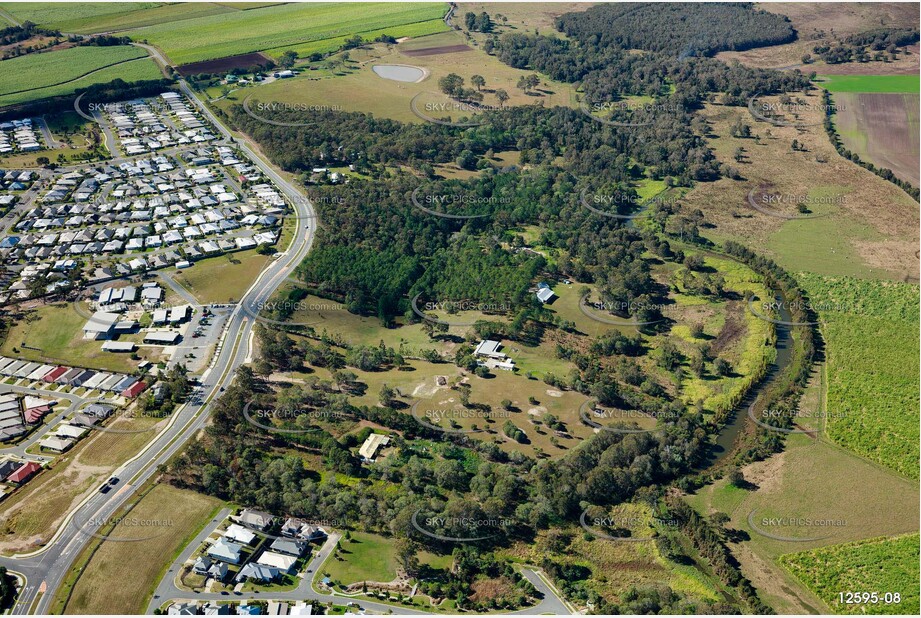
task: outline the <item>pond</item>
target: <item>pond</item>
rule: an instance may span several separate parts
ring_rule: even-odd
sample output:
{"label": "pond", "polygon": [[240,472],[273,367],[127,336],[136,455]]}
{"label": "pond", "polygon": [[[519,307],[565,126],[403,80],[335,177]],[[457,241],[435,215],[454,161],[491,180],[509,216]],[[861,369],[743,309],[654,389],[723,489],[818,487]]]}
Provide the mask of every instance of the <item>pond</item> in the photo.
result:
{"label": "pond", "polygon": [[421,68],[406,65],[376,65],[371,68],[379,77],[386,79],[403,82],[417,82],[424,78],[426,74]]}

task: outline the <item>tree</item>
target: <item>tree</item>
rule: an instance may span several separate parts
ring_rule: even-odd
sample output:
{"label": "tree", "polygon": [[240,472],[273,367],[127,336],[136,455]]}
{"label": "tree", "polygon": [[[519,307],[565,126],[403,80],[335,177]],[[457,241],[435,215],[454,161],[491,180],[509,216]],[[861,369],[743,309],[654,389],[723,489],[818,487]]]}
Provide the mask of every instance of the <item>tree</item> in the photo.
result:
{"label": "tree", "polygon": [[727,481],[732,485],[736,487],[744,487],[746,483],[744,476],[740,468],[733,468],[728,472],[727,477]]}
{"label": "tree", "polygon": [[482,76],[478,75],[472,75],[471,78],[471,83],[478,89],[476,90],[481,90],[484,85],[485,87],[485,80]]}
{"label": "tree", "polygon": [[502,89],[498,89],[494,92],[496,97],[499,102],[500,106],[504,106],[505,102],[509,100],[509,96],[506,90]]}
{"label": "tree", "polygon": [[722,358],[718,358],[713,362],[714,371],[717,375],[722,377],[728,375],[733,371],[729,362]]}
{"label": "tree", "polygon": [[454,73],[450,73],[439,80],[439,87],[443,92],[449,96],[459,96],[463,94],[464,79],[460,76]]}
{"label": "tree", "polygon": [[289,68],[293,66],[298,58],[297,52],[292,50],[287,50],[279,57],[279,62],[282,67]]}

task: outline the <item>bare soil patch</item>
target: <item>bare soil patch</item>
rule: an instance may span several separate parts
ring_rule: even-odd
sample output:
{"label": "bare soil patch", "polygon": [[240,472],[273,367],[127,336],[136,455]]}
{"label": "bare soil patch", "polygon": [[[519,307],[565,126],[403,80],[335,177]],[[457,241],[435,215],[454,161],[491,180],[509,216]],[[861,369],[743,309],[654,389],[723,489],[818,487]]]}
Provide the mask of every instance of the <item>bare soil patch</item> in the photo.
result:
{"label": "bare soil patch", "polygon": [[224,73],[236,68],[248,69],[267,64],[271,60],[266,56],[261,53],[254,52],[246,54],[186,64],[178,66],[177,70],[181,75],[186,76],[199,74]]}
{"label": "bare soil patch", "polygon": [[468,51],[472,51],[474,49],[464,44],[454,45],[443,46],[401,51],[404,55],[412,57],[429,56],[444,54],[467,52]]}

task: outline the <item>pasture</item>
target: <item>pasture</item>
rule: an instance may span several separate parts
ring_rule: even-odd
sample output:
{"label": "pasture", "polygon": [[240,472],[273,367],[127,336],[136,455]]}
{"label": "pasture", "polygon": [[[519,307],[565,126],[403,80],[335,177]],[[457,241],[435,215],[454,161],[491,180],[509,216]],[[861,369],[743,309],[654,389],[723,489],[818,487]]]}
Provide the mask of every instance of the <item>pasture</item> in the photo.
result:
{"label": "pasture", "polygon": [[[745,108],[707,104],[700,113],[710,124],[707,141],[719,161],[739,170],[742,180],[723,178],[711,183],[699,183],[682,198],[683,205],[690,211],[700,208],[711,227],[701,230],[704,236],[719,243],[729,239],[747,242],[791,272],[808,271],[835,276],[847,275],[878,279],[900,279],[918,276],[918,262],[914,255],[918,242],[918,205],[901,189],[838,155],[830,143],[822,125],[821,100],[817,92],[801,98],[810,107],[800,115],[801,127],[777,126],[755,120]],[[747,200],[752,190],[766,194],[795,196],[809,201],[809,208],[816,217],[786,219],[756,211]],[[751,127],[752,138],[731,137],[729,127],[740,122]],[[742,147],[743,160],[737,163],[733,154]],[[796,209],[789,205],[787,214],[796,217]],[[801,146],[801,150],[792,151],[793,139]],[[821,203],[832,197],[837,203]]]}
{"label": "pasture", "polygon": [[[576,93],[572,85],[555,82],[542,75],[540,86],[527,93],[516,87],[518,80],[534,72],[509,67],[476,47],[466,51],[419,56],[407,55],[404,51],[415,53],[422,49],[460,45],[467,41],[457,32],[446,32],[410,40],[396,45],[376,44],[365,49],[350,50],[346,60],[341,53],[328,60],[303,66],[308,68],[301,76],[256,87],[243,88],[234,92],[230,99],[216,102],[222,107],[241,103],[247,97],[253,94],[253,101],[282,102],[332,107],[350,112],[362,112],[406,122],[424,122],[413,110],[412,104],[425,115],[457,119],[471,113],[465,109],[458,109],[439,89],[438,80],[450,73],[460,74],[469,88],[472,75],[481,75],[485,80],[483,106],[499,106],[496,91],[502,88],[509,96],[506,106],[516,105],[573,106]],[[373,72],[373,66],[379,64],[413,65],[427,71],[429,75],[417,83],[401,82],[381,78]],[[439,106],[446,107],[446,111],[426,112]]]}
{"label": "pasture", "polygon": [[357,3],[353,4],[307,4],[293,3],[239,11],[232,11],[149,26],[132,30],[129,35],[136,40],[145,39],[162,50],[173,64],[184,64],[258,51],[277,50],[276,55],[289,48],[296,49],[301,45],[357,34],[365,36],[372,32],[386,31],[393,36],[405,36],[399,29],[406,25],[441,19],[447,9],[444,3],[410,4]]}
{"label": "pasture", "polygon": [[396,578],[397,558],[393,539],[370,533],[357,532],[351,531],[349,539],[341,538],[338,551],[334,551],[318,569],[317,579],[327,576],[335,583],[343,585],[364,581],[379,582],[388,582]]}
{"label": "pasture", "polygon": [[[730,516],[726,529],[742,531],[744,540],[729,544],[733,554],[741,563],[743,572],[754,584],[763,600],[780,613],[825,613],[821,600],[807,590],[778,563],[779,556],[874,537],[904,534],[917,531],[919,524],[917,505],[920,496],[917,483],[900,477],[827,442],[801,433],[788,437],[785,451],[766,460],[743,467],[744,478],[752,485],[747,489],[736,488],[723,479],[702,488],[686,499],[703,516],[722,511]],[[805,518],[813,522],[833,522],[837,525],[799,524],[796,518]],[[798,540],[786,542],[767,535]],[[881,512],[879,504],[886,504],[885,513]],[[754,526],[748,522],[751,515]]]}
{"label": "pasture", "polygon": [[830,439],[851,451],[914,479],[919,479],[919,405],[917,388],[919,324],[918,316],[919,294],[917,286],[911,284],[867,281],[850,278],[830,278],[802,273],[799,277],[811,301],[817,307],[827,348],[829,382],[827,407],[830,413],[827,430]]}
{"label": "pasture", "polygon": [[[915,534],[893,538],[881,538],[839,545],[781,556],[780,561],[785,567],[825,601],[835,614],[891,614],[918,615],[919,608],[919,534]],[[847,604],[840,601],[839,592],[864,592],[879,592],[879,602]],[[899,603],[885,603],[885,593],[900,593]]]}

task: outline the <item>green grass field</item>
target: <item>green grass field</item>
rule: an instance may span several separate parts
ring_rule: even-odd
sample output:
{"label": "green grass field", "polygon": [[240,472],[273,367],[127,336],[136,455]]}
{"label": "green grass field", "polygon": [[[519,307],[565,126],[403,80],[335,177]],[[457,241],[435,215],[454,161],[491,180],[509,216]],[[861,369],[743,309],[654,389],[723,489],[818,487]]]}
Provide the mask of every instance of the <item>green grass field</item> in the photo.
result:
{"label": "green grass field", "polygon": [[161,74],[154,62],[148,58],[145,50],[131,46],[94,47],[87,46],[70,48],[51,52],[30,54],[0,62],[0,105],[9,105],[54,96],[65,95],[73,92],[78,88],[119,79],[134,81],[160,78]]}
{"label": "green grass field", "polygon": [[[913,534],[895,538],[873,539],[780,556],[780,562],[830,606],[835,613],[850,614],[894,614],[917,615],[919,610],[919,534]],[[881,598],[886,593],[900,593],[900,603],[842,604],[839,596],[840,592],[877,592]]]}
{"label": "green grass field", "polygon": [[832,76],[819,76],[819,85],[831,92],[856,92],[879,93],[919,93],[921,89],[921,78],[917,75],[836,75]]}
{"label": "green grass field", "polygon": [[829,378],[827,404],[829,414],[828,435],[834,442],[911,478],[919,479],[919,413],[918,390],[919,291],[916,285],[802,274],[800,278],[824,323],[823,332],[827,342],[828,374]]}
{"label": "green grass field", "polygon": [[379,535],[359,532],[350,532],[351,540],[340,539],[338,554],[334,552],[318,570],[317,577],[329,576],[333,582],[344,585],[363,581],[388,582],[395,578],[397,561],[393,540]]}
{"label": "green grass field", "polygon": [[172,63],[182,64],[259,51],[293,48],[307,44],[359,34],[386,32],[394,36],[404,36],[401,30],[405,25],[440,19],[448,9],[445,3],[407,4],[398,3],[310,4],[293,3],[241,11],[235,11],[159,24],[130,31],[130,35],[136,40],[145,39],[165,52]]}
{"label": "green grass field", "polygon": [[263,269],[270,258],[254,249],[200,260],[190,268],[176,273],[175,280],[193,294],[202,304],[230,302],[239,300]]}

